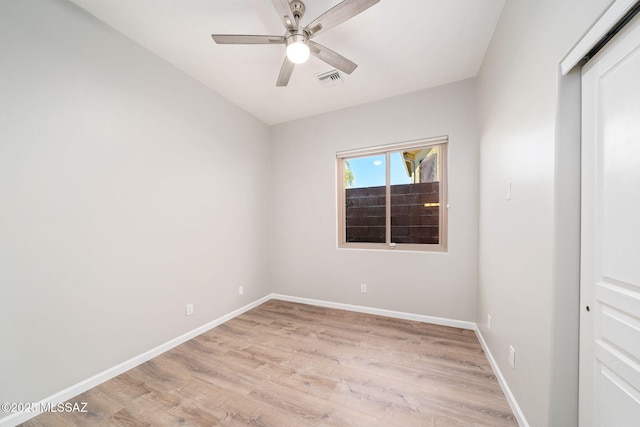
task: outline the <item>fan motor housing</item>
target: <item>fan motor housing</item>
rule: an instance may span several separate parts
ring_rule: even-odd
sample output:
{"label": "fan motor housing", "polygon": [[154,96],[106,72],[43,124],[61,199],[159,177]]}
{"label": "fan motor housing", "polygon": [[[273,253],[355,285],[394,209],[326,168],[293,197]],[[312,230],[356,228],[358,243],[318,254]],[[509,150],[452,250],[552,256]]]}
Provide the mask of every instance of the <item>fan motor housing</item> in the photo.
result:
{"label": "fan motor housing", "polygon": [[302,28],[298,28],[295,32],[288,32],[285,36],[285,42],[287,46],[290,44],[298,42],[301,43],[308,44],[308,35]]}

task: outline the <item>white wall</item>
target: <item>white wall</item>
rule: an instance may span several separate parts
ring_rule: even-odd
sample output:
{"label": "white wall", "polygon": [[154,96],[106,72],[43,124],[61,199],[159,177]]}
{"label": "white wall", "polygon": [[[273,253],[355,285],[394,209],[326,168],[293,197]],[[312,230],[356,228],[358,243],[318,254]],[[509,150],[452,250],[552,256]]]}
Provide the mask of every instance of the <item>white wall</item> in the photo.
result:
{"label": "white wall", "polygon": [[[477,146],[475,134],[475,80],[465,80],[456,83],[275,126],[272,130],[273,198],[273,214],[271,262],[274,291],[295,296],[468,321],[474,321],[477,262]],[[411,140],[449,134],[449,253],[422,253],[337,249],[336,165],[335,154],[339,151]],[[368,294],[360,294],[360,283],[368,284]]]}
{"label": "white wall", "polygon": [[[269,131],[267,126],[66,1],[19,0],[0,3],[0,402],[35,402],[270,293],[267,261],[269,218]],[[195,302],[195,314],[187,319],[184,304]],[[237,295],[238,284],[246,286],[243,298]]]}
{"label": "white wall", "polygon": [[[479,275],[477,323],[529,424],[533,426],[568,426],[577,424],[577,350],[578,304],[577,261],[579,246],[577,227],[579,219],[578,203],[579,147],[577,140],[579,113],[579,94],[575,76],[559,78],[558,63],[603,12],[610,1],[547,0],[535,1],[514,0],[507,1],[478,78],[478,115],[480,148]],[[516,368],[512,369],[507,361],[509,344],[516,348]],[[505,185],[512,181],[512,201],[505,200]],[[491,331],[486,326],[488,313],[493,317]]]}

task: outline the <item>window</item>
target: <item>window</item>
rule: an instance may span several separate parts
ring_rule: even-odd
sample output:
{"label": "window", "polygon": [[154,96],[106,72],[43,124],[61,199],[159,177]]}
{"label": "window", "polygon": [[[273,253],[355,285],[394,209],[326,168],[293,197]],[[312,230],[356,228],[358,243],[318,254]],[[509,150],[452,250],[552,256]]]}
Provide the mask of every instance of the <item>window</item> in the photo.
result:
{"label": "window", "polygon": [[446,251],[447,198],[446,193],[447,137],[438,137],[425,140],[337,153],[338,173],[339,247],[346,248],[393,249],[439,251]]}

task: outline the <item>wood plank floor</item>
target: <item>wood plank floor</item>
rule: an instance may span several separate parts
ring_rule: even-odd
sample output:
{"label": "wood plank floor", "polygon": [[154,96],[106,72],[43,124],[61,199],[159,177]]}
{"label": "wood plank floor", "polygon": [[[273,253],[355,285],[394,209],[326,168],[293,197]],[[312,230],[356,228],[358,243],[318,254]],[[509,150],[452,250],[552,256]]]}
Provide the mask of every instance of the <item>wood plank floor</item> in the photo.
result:
{"label": "wood plank floor", "polygon": [[281,427],[288,426],[513,426],[517,424],[477,339],[472,331],[275,300],[271,300],[141,365],[74,398],[69,402],[87,402],[88,413],[44,413],[22,425],[27,426],[236,426],[244,425]]}

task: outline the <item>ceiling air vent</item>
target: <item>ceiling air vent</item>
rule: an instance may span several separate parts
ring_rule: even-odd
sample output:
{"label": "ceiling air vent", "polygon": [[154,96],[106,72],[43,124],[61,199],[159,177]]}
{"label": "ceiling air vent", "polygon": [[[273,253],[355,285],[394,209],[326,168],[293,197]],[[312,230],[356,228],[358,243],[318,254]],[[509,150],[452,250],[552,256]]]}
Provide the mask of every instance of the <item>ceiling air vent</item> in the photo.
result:
{"label": "ceiling air vent", "polygon": [[343,80],[338,70],[334,69],[334,70],[316,75],[316,76],[323,87],[331,87],[343,83]]}

